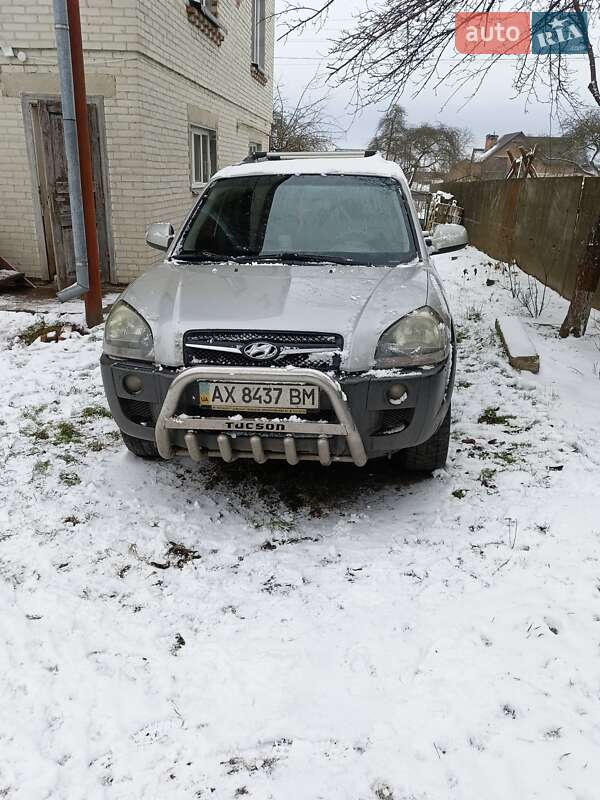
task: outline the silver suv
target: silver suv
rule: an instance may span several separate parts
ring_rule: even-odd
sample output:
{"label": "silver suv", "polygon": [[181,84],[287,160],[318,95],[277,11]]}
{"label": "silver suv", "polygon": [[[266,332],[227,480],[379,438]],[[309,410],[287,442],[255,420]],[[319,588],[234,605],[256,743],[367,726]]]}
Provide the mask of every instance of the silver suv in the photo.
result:
{"label": "silver suv", "polygon": [[168,223],[149,226],[146,243],[167,252],[163,262],[141,276],[125,290],[108,315],[101,366],[109,405],[128,449],[140,457],[191,456],[196,462],[212,456],[230,462],[237,459],[300,461],[367,463],[369,459],[394,456],[405,469],[431,471],[446,464],[450,429],[450,410],[455,368],[454,332],[450,312],[430,254],[432,244],[424,238],[402,169],[378,155],[297,154],[293,157],[260,152],[243,164],[219,171],[203,192],[177,235]]}

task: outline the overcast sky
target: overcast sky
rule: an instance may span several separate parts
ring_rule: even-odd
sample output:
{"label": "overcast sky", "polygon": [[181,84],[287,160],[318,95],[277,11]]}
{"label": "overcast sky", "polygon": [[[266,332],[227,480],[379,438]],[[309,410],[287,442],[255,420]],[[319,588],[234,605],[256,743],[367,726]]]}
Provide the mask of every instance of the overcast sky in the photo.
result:
{"label": "overcast sky", "polygon": [[[465,97],[454,98],[444,107],[450,92],[425,92],[413,99],[408,90],[399,101],[407,109],[410,123],[439,121],[451,125],[470,128],[473,134],[473,146],[481,146],[487,132],[500,134],[520,130],[533,134],[556,134],[560,132],[558,119],[550,120],[550,105],[538,102],[525,109],[523,97],[515,97],[511,84],[515,61],[506,56],[487,80],[482,90],[464,106]],[[328,43],[341,29],[352,27],[352,12],[366,8],[367,0],[336,0],[323,29],[312,26],[286,40],[276,42],[276,59],[275,80],[281,84],[285,96],[294,101],[302,89],[316,73],[326,74]],[[351,88],[324,89],[316,94],[328,94],[328,110],[348,131],[337,140],[340,147],[365,146],[374,133],[378,119],[385,110],[386,104],[368,108],[354,117],[351,99]],[[570,56],[581,72],[581,86],[587,83],[585,56]],[[316,1],[307,5],[318,5]]]}

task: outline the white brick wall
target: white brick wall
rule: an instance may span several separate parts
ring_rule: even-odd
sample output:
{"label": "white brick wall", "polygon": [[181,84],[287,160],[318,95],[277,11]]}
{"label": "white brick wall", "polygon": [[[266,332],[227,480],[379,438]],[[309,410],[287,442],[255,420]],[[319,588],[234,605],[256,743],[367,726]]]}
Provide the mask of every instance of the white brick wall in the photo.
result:
{"label": "white brick wall", "polygon": [[[218,0],[218,18],[227,31],[220,47],[188,20],[184,0],[81,0],[81,8],[88,94],[93,94],[94,77],[109,76],[117,89],[104,96],[105,123],[111,205],[110,213],[115,249],[114,276],[118,282],[129,282],[156,259],[156,254],[144,245],[144,230],[149,222],[166,219],[178,225],[194,201],[190,186],[189,116],[207,114],[216,121],[219,167],[241,160],[247,154],[249,141],[259,140],[267,147],[272,105],[273,23],[268,24],[266,73],[270,81],[263,87],[250,73],[251,33],[251,0]],[[0,42],[25,51],[29,57],[24,66],[0,56],[0,254],[32,276],[43,277],[34,223],[32,178],[27,155],[18,80],[29,80],[22,91],[31,90],[31,76],[56,76],[56,58],[50,0],[41,0],[33,6],[0,4]],[[274,10],[274,0],[267,1],[268,15]]]}

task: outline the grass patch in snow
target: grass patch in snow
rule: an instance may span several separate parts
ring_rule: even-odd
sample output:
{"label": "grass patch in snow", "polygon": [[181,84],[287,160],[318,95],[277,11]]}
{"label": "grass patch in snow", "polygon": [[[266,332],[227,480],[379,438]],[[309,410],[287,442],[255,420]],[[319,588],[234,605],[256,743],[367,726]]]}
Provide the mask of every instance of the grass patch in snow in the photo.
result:
{"label": "grass patch in snow", "polygon": [[32,421],[37,422],[39,418],[48,407],[48,404],[40,404],[42,405],[34,406],[30,407],[23,410],[22,415],[24,418]]}
{"label": "grass patch in snow", "polygon": [[112,414],[106,407],[99,405],[93,405],[84,408],[81,414],[84,419],[112,418]]}
{"label": "grass patch in snow", "polygon": [[475,307],[477,306],[468,306],[465,315],[467,320],[474,322],[481,322],[483,317],[483,306]]}
{"label": "grass patch in snow", "polygon": [[234,756],[226,761],[220,762],[225,768],[227,775],[233,775],[238,774],[243,771],[252,774],[261,771],[270,774],[280,759],[274,756],[260,757],[251,761],[238,756]]}
{"label": "grass patch in snow", "polygon": [[51,462],[48,460],[38,460],[35,464],[33,470],[34,474],[40,475],[44,475],[48,473],[50,466]]}
{"label": "grass patch in snow", "polygon": [[171,648],[172,655],[176,655],[182,647],[184,647],[186,643],[184,637],[178,632],[175,637],[175,641]]}
{"label": "grass patch in snow", "polygon": [[512,451],[506,450],[495,454],[495,459],[499,460],[509,466],[518,463],[519,459],[517,457]]}
{"label": "grass patch in snow", "polygon": [[484,410],[483,414],[479,417],[478,421],[480,424],[497,425],[510,425],[511,420],[515,419],[515,415],[502,414],[498,414],[499,407],[489,407]]}
{"label": "grass patch in snow", "polygon": [[67,421],[58,423],[53,443],[57,445],[65,445],[80,442],[81,440],[81,436],[79,432],[73,424]]}
{"label": "grass patch in snow", "polygon": [[72,487],[77,485],[81,483],[81,479],[77,473],[72,472],[62,471],[59,476],[61,481],[66,485]]}
{"label": "grass patch in snow", "polygon": [[496,475],[497,470],[490,468],[485,468],[480,471],[479,480],[482,485],[487,488],[497,488],[493,482]]}
{"label": "grass patch in snow", "polygon": [[544,734],[544,738],[549,739],[557,739],[561,737],[562,733],[562,729],[560,727],[558,728],[552,729],[548,731]]}
{"label": "grass patch in snow", "polygon": [[467,494],[467,490],[463,489],[457,489],[452,492],[452,496],[456,498],[457,499],[463,499],[465,498]]}
{"label": "grass patch in snow", "polygon": [[394,800],[394,795],[390,787],[386,784],[378,784],[373,787],[374,794],[377,800]]}
{"label": "grass patch in snow", "polygon": [[23,431],[25,435],[35,440],[40,441],[45,441],[49,440],[50,436],[49,432],[47,428],[43,427],[38,424],[38,426],[32,429],[28,429]]}

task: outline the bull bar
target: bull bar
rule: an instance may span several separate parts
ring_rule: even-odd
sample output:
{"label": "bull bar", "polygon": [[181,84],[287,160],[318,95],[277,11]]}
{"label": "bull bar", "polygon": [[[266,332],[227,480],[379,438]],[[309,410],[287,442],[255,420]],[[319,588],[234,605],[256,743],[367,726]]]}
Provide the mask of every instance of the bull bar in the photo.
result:
{"label": "bull bar", "polygon": [[[169,388],[155,426],[156,445],[162,458],[170,459],[178,455],[188,455],[197,462],[214,456],[230,463],[239,458],[253,458],[259,465],[271,459],[285,460],[293,466],[301,460],[320,461],[325,467],[333,461],[353,462],[356,466],[364,466],[368,460],[363,442],[339,383],[324,373],[311,369],[227,367],[190,367],[178,375]],[[270,443],[265,419],[244,419],[242,429],[227,433],[232,427],[232,420],[214,417],[177,415],[182,395],[189,385],[198,381],[226,381],[230,382],[300,384],[315,386],[327,395],[338,423],[305,421],[295,422],[284,420],[277,426],[283,434],[283,452],[270,450],[264,446]],[[297,452],[297,435],[317,437],[317,454]],[[202,446],[197,431],[220,432],[217,437],[218,450],[211,450]],[[340,436],[345,437],[349,455],[335,455],[331,453],[330,438]],[[234,438],[241,435],[249,435],[250,451],[234,450]],[[185,431],[185,449],[174,447],[170,431]]]}

